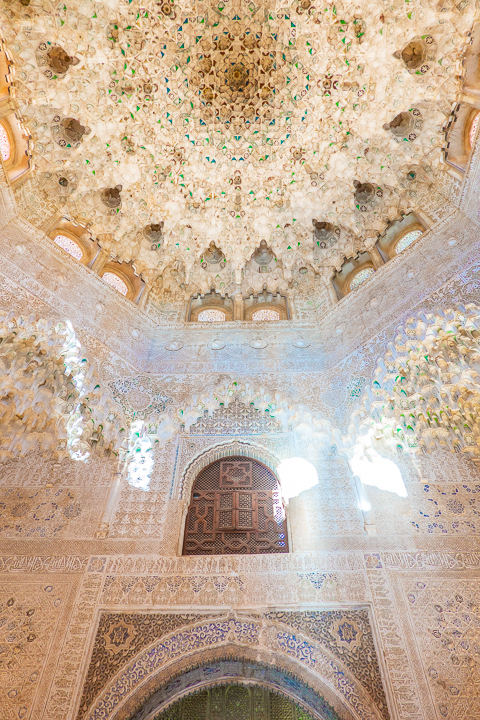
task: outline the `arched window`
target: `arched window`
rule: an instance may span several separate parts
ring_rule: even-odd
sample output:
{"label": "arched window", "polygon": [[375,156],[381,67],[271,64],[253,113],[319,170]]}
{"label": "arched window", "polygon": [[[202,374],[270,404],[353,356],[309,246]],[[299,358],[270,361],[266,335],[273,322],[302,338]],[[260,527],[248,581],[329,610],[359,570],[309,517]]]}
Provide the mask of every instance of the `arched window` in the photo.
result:
{"label": "arched window", "polygon": [[357,288],[361,284],[374,274],[375,270],[371,267],[363,269],[356,273],[350,283],[350,289],[353,290]]}
{"label": "arched window", "polygon": [[204,295],[198,294],[192,297],[190,301],[190,306],[187,319],[191,322],[221,322],[232,321],[234,316],[234,306],[233,299],[226,295],[223,296],[212,288],[211,292]]}
{"label": "arched window", "polygon": [[0,123],[0,150],[3,161],[6,162],[10,159],[11,153],[11,146],[9,136],[7,130],[3,124],[4,123]]}
{"label": "arched window", "polygon": [[102,274],[102,279],[108,284],[120,293],[126,297],[128,293],[128,286],[117,274],[112,272],[107,271]]}
{"label": "arched window", "polygon": [[480,119],[480,113],[477,113],[474,117],[471,123],[469,131],[469,139],[470,147],[473,148],[475,141],[476,134],[478,126]]}
{"label": "arched window", "polygon": [[224,312],[220,310],[212,308],[208,308],[203,310],[198,314],[197,319],[198,322],[222,322],[226,320],[226,317]]}
{"label": "arched window", "polygon": [[404,250],[418,238],[422,235],[422,230],[417,229],[410,232],[406,234],[400,239],[395,247],[395,253],[398,254]]}
{"label": "arched window", "polygon": [[4,114],[0,120],[0,152],[9,182],[11,184],[15,183],[19,177],[29,170],[31,161],[31,153],[29,147],[29,137],[14,111]]}
{"label": "arched window", "polygon": [[256,554],[288,552],[288,544],[285,511],[278,482],[272,471],[257,460],[241,456],[221,459],[209,465],[200,472],[193,485],[190,505],[186,521],[183,555]]}
{"label": "arched window", "polygon": [[252,321],[275,321],[280,319],[280,315],[277,310],[264,308],[253,312],[252,317],[251,316]]}
{"label": "arched window", "polygon": [[54,242],[65,250],[69,254],[77,260],[81,261],[83,257],[83,252],[80,246],[73,240],[65,235],[59,234],[54,237]]}

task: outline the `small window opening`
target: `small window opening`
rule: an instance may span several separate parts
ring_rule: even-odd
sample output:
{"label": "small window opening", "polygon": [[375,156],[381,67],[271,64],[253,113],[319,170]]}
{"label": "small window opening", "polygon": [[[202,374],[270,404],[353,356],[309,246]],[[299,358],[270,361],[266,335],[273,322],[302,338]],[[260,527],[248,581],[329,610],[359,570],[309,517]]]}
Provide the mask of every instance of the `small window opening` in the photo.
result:
{"label": "small window opening", "polygon": [[102,279],[108,284],[120,293],[126,297],[128,293],[128,287],[126,284],[117,274],[107,271],[102,275]]}
{"label": "small window opening", "polygon": [[3,123],[0,123],[0,150],[2,157],[3,161],[6,162],[10,159],[11,153],[11,146],[9,136],[7,131]]}
{"label": "small window opening", "polygon": [[355,275],[350,283],[350,289],[353,290],[355,289],[373,275],[375,271],[373,268],[369,267],[370,268],[365,268],[361,270]]}
{"label": "small window opening", "polygon": [[212,308],[208,308],[200,312],[197,317],[197,321],[202,322],[222,322],[226,320],[226,317],[224,312],[220,310]]}
{"label": "small window opening", "polygon": [[469,132],[469,139],[470,147],[473,148],[475,141],[478,125],[480,121],[480,113],[477,113],[474,117],[471,124]]}
{"label": "small window opening", "polygon": [[278,311],[273,309],[262,309],[255,311],[252,315],[252,321],[276,321],[280,319],[280,315]]}
{"label": "small window opening", "polygon": [[416,239],[422,235],[422,230],[417,229],[410,232],[405,235],[400,239],[395,248],[395,253],[399,254],[415,241]]}
{"label": "small window opening", "polygon": [[54,238],[54,242],[58,245],[77,260],[82,260],[83,252],[79,245],[74,241],[70,238],[64,235],[60,234]]}

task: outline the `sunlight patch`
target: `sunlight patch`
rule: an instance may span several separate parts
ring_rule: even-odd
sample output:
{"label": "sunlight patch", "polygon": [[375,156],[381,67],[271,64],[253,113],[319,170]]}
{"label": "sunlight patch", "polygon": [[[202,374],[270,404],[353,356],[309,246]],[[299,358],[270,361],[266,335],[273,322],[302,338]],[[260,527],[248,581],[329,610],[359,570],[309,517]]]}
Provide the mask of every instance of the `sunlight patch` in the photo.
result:
{"label": "sunlight patch", "polygon": [[401,497],[407,497],[407,491],[398,466],[390,459],[382,457],[372,446],[366,447],[361,444],[357,444],[354,449],[353,456],[350,462],[353,473],[359,477],[363,484],[373,486],[386,491],[395,493]]}
{"label": "sunlight patch", "polygon": [[144,424],[140,421],[132,422],[129,444],[129,451],[130,461],[128,467],[127,481],[132,486],[148,492],[150,481],[150,475],[154,464],[154,460],[152,443],[147,433]]}
{"label": "sunlight patch", "polygon": [[278,471],[282,494],[287,503],[289,499],[297,496],[302,492],[309,489],[318,484],[318,475],[314,466],[308,461],[302,458],[295,457],[283,460],[278,467]]}

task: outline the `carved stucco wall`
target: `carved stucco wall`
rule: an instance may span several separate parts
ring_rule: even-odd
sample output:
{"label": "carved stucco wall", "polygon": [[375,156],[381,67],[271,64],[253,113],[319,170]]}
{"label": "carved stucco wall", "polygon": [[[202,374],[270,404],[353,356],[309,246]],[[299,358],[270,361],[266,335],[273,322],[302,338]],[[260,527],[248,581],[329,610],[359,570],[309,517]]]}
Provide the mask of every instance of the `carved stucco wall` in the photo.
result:
{"label": "carved stucco wall", "polygon": [[[480,555],[477,551],[480,504],[478,468],[470,461],[448,452],[414,457],[396,456],[408,493],[405,499],[368,487],[376,535],[366,535],[357,502],[352,475],[344,456],[289,431],[236,438],[277,460],[297,454],[307,457],[317,468],[320,484],[290,501],[288,515],[293,551],[284,556],[178,558],[185,497],[178,492],[186,468],[206,451],[232,439],[184,432],[155,447],[155,462],[148,494],[123,482],[113,499],[108,536],[97,536],[118,470],[117,461],[94,452],[85,463],[29,455],[0,466],[0,714],[8,720],[73,720],[77,715],[99,624],[105,613],[159,613],[236,618],[262,625],[270,612],[368,612],[390,716],[396,720],[469,720],[480,715],[478,688]],[[448,203],[420,244],[380,269],[373,281],[315,318],[263,327],[261,333],[269,345],[259,351],[251,346],[260,331],[239,322],[231,327],[225,348],[212,350],[218,329],[170,323],[159,327],[155,318],[126,301],[16,217],[8,189],[0,197],[1,310],[24,316],[70,318],[102,382],[130,392],[147,373],[151,383],[145,390],[157,401],[166,396],[175,408],[224,381],[248,382],[321,414],[335,426],[343,428],[398,326],[418,310],[432,311],[471,301],[480,305],[478,199],[479,150],[478,146],[461,196]],[[318,671],[297,664],[303,680],[323,692],[346,718],[362,717],[361,711],[341,705],[341,692],[330,683],[324,666]],[[249,648],[259,662],[281,652],[267,632]],[[243,641],[232,632],[227,642],[201,661],[208,662],[238,653]],[[185,651],[177,670],[184,671],[195,659]],[[183,345],[178,351],[165,349],[173,340]],[[300,337],[307,341],[302,349],[292,344]],[[285,659],[284,673],[293,669]]]}

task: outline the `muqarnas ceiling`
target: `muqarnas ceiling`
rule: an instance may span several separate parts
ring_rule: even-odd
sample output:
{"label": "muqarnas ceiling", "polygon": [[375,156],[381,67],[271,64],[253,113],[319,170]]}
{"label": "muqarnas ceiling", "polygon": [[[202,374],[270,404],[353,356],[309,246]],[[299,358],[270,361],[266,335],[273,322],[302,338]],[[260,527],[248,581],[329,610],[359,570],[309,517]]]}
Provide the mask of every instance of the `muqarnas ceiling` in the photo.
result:
{"label": "muqarnas ceiling", "polygon": [[[461,87],[461,60],[475,15],[473,3],[402,3],[281,1],[158,2],[131,3],[121,0],[111,3],[68,0],[52,12],[15,2],[4,6],[2,23],[15,68],[15,101],[34,138],[35,168],[28,187],[44,197],[51,215],[65,214],[88,226],[109,254],[130,263],[151,282],[179,263],[188,293],[207,286],[225,289],[242,283],[242,272],[263,239],[275,254],[275,284],[291,280],[291,267],[311,263],[317,273],[320,265],[338,269],[345,258],[364,249],[393,220],[418,206],[426,194],[447,184],[441,150],[445,141],[443,127]],[[225,256],[226,269],[206,276],[200,260],[212,241]],[[337,242],[324,248],[316,241],[314,220],[343,230]],[[359,188],[372,187],[371,197],[359,198]],[[153,243],[150,228],[162,228]]]}

